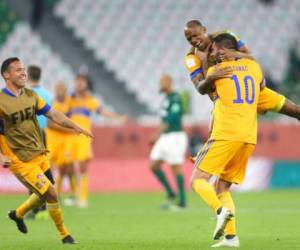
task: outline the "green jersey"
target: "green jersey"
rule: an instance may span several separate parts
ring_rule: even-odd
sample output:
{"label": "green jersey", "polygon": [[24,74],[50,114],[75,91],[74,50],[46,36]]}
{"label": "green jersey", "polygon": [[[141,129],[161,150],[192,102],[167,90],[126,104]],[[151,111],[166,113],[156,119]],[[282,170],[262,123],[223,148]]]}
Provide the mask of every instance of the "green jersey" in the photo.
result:
{"label": "green jersey", "polygon": [[182,125],[183,107],[180,95],[177,93],[173,92],[167,95],[162,103],[160,111],[160,115],[162,122],[168,126],[165,132],[163,133],[177,132],[182,131]]}

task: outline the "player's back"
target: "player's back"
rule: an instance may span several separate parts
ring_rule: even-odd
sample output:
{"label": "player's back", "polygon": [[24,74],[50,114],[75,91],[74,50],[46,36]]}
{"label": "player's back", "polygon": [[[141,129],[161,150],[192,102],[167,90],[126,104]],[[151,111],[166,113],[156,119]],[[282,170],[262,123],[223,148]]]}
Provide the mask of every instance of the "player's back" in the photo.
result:
{"label": "player's back", "polygon": [[[257,135],[257,106],[260,89],[260,85],[263,80],[262,72],[259,65],[255,61],[247,59],[234,60],[234,61],[224,62],[218,65],[222,67],[230,66],[233,70],[233,74],[231,78],[226,78],[215,81],[215,83],[218,99],[216,100],[213,115],[214,122],[211,135],[211,139],[222,140],[240,141],[250,143],[256,143]],[[210,67],[209,71],[213,69]]]}

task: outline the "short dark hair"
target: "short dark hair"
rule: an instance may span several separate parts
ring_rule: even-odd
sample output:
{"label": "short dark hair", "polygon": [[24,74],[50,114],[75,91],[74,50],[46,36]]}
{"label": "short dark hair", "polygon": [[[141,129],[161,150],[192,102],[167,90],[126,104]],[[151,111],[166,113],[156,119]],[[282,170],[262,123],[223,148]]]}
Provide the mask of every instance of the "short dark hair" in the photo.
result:
{"label": "short dark hair", "polygon": [[76,77],[76,79],[83,79],[87,81],[88,81],[88,79],[87,75],[83,74],[77,74]]}
{"label": "short dark hair", "polygon": [[186,27],[192,27],[197,26],[204,27],[200,21],[195,19],[193,20],[191,20],[186,23]]}
{"label": "short dark hair", "polygon": [[239,50],[238,49],[238,44],[234,36],[231,35],[227,33],[222,33],[224,34],[220,34],[213,38],[213,41],[217,46],[222,47],[229,49]]}
{"label": "short dark hair", "polygon": [[41,68],[35,65],[31,65],[29,66],[27,71],[29,80],[31,80],[37,82],[40,80],[41,76]]}
{"label": "short dark hair", "polygon": [[12,64],[14,62],[19,61],[21,60],[17,57],[9,57],[11,58],[6,58],[8,59],[4,60],[1,66],[1,75],[4,76],[4,71],[5,73],[8,69],[11,63]]}

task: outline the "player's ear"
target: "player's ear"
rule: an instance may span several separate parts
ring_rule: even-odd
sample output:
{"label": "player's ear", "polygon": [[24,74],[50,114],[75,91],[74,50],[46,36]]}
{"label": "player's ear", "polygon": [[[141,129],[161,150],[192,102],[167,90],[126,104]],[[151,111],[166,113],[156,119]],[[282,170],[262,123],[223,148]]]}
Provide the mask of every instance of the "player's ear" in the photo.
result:
{"label": "player's ear", "polygon": [[206,33],[207,33],[207,29],[204,25],[203,27],[203,31]]}
{"label": "player's ear", "polygon": [[9,74],[6,70],[4,73],[3,71],[3,77],[6,81],[7,78],[9,78]]}

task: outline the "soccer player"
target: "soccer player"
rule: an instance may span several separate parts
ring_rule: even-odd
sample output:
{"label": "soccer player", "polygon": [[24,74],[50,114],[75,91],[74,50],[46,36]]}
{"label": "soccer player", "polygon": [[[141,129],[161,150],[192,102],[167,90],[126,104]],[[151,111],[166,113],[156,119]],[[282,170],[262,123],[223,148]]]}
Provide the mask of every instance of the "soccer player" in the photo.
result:
{"label": "soccer player", "polygon": [[[228,34],[222,34],[215,37],[211,54],[220,64],[209,68],[206,79],[199,84],[199,91],[203,94],[209,94],[212,89],[216,89],[217,96],[214,107],[213,114],[214,119],[211,134],[206,144],[200,151],[196,160],[194,169],[191,180],[193,190],[213,209],[217,216],[217,224],[212,238],[216,240],[223,236],[225,227],[226,227],[225,238],[212,246],[214,247],[239,247],[240,243],[236,234],[235,215],[235,207],[230,192],[230,186],[234,183],[239,184],[243,181],[245,174],[247,162],[249,158],[254,150],[257,139],[257,108],[260,89],[264,81],[263,75],[260,67],[254,60],[246,59],[242,59],[236,60],[235,56],[219,56],[225,50],[238,50],[238,44],[234,38]],[[212,175],[219,177],[215,190],[208,182]],[[223,69],[222,75],[219,75],[219,68]]]}
{"label": "soccer player", "polygon": [[160,84],[160,91],[165,94],[165,98],[162,103],[160,113],[161,119],[161,123],[160,127],[153,136],[151,143],[154,144],[150,156],[151,162],[150,167],[153,173],[165,189],[169,203],[172,203],[176,197],[175,193],[172,189],[164,173],[161,168],[162,163],[165,162],[169,164],[174,175],[175,176],[178,188],[178,198],[179,198],[177,206],[171,206],[167,203],[167,208],[186,208],[186,197],[184,188],[183,165],[188,143],[187,137],[182,127],[182,122],[183,110],[181,98],[173,89],[171,76],[165,74],[161,76],[159,84]]}
{"label": "soccer player", "polygon": [[[27,73],[28,83],[31,89],[39,95],[44,101],[50,105],[52,104],[52,100],[51,95],[45,88],[43,88],[40,84],[41,75],[42,71],[40,67],[34,65],[30,65],[29,67],[28,65]],[[30,218],[34,219],[39,211],[40,211],[39,216],[38,214],[37,218],[47,218],[48,215],[45,204],[42,207],[33,209],[32,213],[28,213],[28,218]],[[47,126],[47,118],[44,116],[38,116],[37,119],[42,132],[43,139],[46,146],[47,147],[46,139],[45,130]]]}
{"label": "soccer player", "polygon": [[[105,117],[110,118],[122,122],[126,121],[127,117],[123,115],[120,115],[103,108],[99,101],[95,97],[91,95],[88,88],[88,83],[86,75],[78,75],[75,80],[75,93],[71,96],[70,103],[70,109],[69,114],[71,119],[78,124],[88,131],[91,131],[92,121],[91,115],[94,113],[100,114]],[[79,186],[79,195],[78,206],[85,209],[88,205],[88,164],[92,156],[91,139],[81,135],[77,136],[73,136],[72,143],[72,152],[73,162],[79,162],[79,171],[80,175]]]}
{"label": "soccer player", "polygon": [[50,216],[54,223],[59,233],[63,243],[72,245],[75,241],[70,234],[64,223],[61,209],[58,202],[58,198],[55,189],[51,183],[53,180],[49,170],[49,163],[47,157],[47,150],[43,142],[42,134],[36,118],[37,115],[45,115],[51,120],[62,126],[70,129],[79,134],[83,134],[87,136],[93,136],[88,132],[77,125],[60,112],[54,109],[49,105],[32,90],[25,88],[26,76],[25,67],[17,57],[5,59],[1,66],[1,74],[5,81],[6,87],[0,92],[0,118],[4,123],[4,135],[0,137],[1,140],[0,145],[1,149],[0,160],[0,164],[8,167],[9,169],[23,185],[33,192],[31,196],[15,210],[9,212],[8,217],[15,222],[20,232],[27,233],[27,228],[24,222],[23,218],[26,213],[34,208],[39,207],[45,202]]}
{"label": "soccer player", "polygon": [[[214,64],[210,60],[208,53],[211,48],[213,37],[221,33],[228,33],[235,37],[238,44],[238,50],[235,51],[223,49],[222,54],[224,55],[228,54],[237,58],[245,58],[254,59],[249,53],[249,50],[243,41],[230,31],[223,31],[212,34],[208,34],[206,28],[197,20],[192,20],[187,23],[184,31],[187,41],[193,46],[189,52],[185,57],[185,63],[190,75],[190,77],[196,88],[205,78],[208,66]],[[264,113],[268,111],[278,112],[300,120],[300,107],[282,95],[266,87],[263,86],[259,94],[258,111],[260,113]],[[212,100],[214,97],[214,90],[209,94]]]}
{"label": "soccer player", "polygon": [[[49,151],[50,164],[58,168],[58,175],[56,179],[56,186],[58,194],[62,193],[61,192],[61,188],[64,177],[68,177],[71,189],[71,196],[68,200],[68,204],[71,205],[75,204],[76,198],[77,180],[76,175],[72,161],[72,155],[71,134],[69,129],[62,127],[51,121],[49,121],[47,130],[46,128],[47,144],[48,148],[50,152]],[[69,111],[70,107],[70,98],[67,94],[67,88],[63,82],[58,82],[55,86],[55,99],[53,103],[52,107],[61,112],[67,115]]]}

